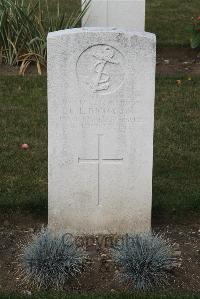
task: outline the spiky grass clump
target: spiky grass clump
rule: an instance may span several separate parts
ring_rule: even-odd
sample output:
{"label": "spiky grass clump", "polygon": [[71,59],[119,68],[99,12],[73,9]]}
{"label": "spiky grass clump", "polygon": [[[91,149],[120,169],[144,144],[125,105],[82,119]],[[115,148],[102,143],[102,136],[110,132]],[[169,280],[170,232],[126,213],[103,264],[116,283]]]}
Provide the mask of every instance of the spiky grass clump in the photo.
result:
{"label": "spiky grass clump", "polygon": [[128,281],[133,288],[140,291],[145,291],[161,285],[166,281],[166,273],[172,268],[174,261],[172,257],[170,246],[167,241],[158,235],[148,233],[146,234],[127,235],[116,245],[112,251],[112,255],[115,261],[120,267],[120,277]]}
{"label": "spiky grass clump", "polygon": [[49,6],[52,1],[48,0],[43,1],[39,0],[35,1],[31,0],[0,0],[0,63],[3,63],[15,66],[16,65],[20,65],[20,74],[24,74],[29,66],[32,64],[36,64],[38,73],[42,74],[42,68],[46,67],[47,53],[47,44],[46,39],[48,32],[77,27],[88,8],[90,4],[90,0],[88,2],[84,1],[82,9],[79,8],[78,10],[69,15],[60,9],[59,0],[56,0],[57,6],[56,12],[54,14],[50,13]]}
{"label": "spiky grass clump", "polygon": [[55,235],[51,232],[47,230],[41,231],[29,245],[24,247],[21,261],[23,276],[24,280],[29,284],[35,286],[39,289],[43,288],[46,289],[52,288],[57,289],[62,289],[66,281],[70,281],[69,280],[82,272],[83,266],[86,260],[86,254],[83,249],[77,247],[74,239],[71,235],[67,234],[61,235]]}

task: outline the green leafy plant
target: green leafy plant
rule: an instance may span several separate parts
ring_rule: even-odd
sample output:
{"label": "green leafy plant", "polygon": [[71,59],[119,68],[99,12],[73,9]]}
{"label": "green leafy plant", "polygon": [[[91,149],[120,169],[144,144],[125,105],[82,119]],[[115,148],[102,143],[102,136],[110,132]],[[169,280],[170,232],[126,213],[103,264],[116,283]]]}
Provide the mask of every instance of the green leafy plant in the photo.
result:
{"label": "green leafy plant", "polygon": [[170,246],[161,236],[152,234],[147,234],[127,235],[121,239],[119,243],[114,247],[112,251],[112,255],[114,260],[119,266],[121,271],[119,273],[120,278],[127,280],[134,289],[142,291],[148,290],[160,285],[165,282],[166,278],[166,273],[173,267],[174,259],[171,254]]}
{"label": "green leafy plant", "polygon": [[200,16],[195,19],[193,17],[192,32],[192,33],[190,41],[191,46],[193,49],[198,48],[200,47]]}
{"label": "green leafy plant", "polygon": [[57,13],[52,15],[49,9],[49,4],[48,0],[43,1],[41,5],[41,0],[36,1],[26,0],[1,0],[0,5],[0,48],[1,62],[11,65],[20,65],[20,73],[23,75],[32,62],[36,64],[38,73],[42,74],[42,68],[46,66],[47,52],[47,46],[46,39],[48,32],[75,27],[79,25],[81,19],[86,12],[90,4],[90,1],[83,4],[83,8],[78,11],[74,12],[69,16],[60,10],[59,2],[57,2]]}
{"label": "green leafy plant", "polygon": [[22,277],[25,282],[31,285],[35,286],[39,289],[43,288],[46,289],[50,288],[59,289],[63,288],[65,282],[76,276],[82,272],[85,263],[87,258],[86,254],[84,250],[76,246],[75,241],[71,235],[67,234],[56,235],[48,230],[42,230],[29,245],[23,248],[23,252],[21,256],[21,261]]}

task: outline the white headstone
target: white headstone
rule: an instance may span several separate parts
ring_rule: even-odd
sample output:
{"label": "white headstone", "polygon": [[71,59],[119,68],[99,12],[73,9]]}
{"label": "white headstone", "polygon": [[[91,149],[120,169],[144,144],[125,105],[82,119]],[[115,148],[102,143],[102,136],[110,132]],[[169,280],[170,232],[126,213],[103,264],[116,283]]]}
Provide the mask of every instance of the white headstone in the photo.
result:
{"label": "white headstone", "polygon": [[113,29],[90,28],[86,29],[74,29],[55,32],[48,35],[48,102],[49,124],[49,226],[55,229],[62,229],[73,234],[124,233],[146,231],[150,229],[151,217],[153,143],[155,68],[155,35],[148,33],[136,33]]}
{"label": "white headstone", "polygon": [[[89,27],[116,27],[125,29],[130,30],[140,31],[144,31],[145,25],[145,0],[92,0],[89,6],[89,8],[82,21],[82,26]],[[88,0],[82,0],[83,6],[86,5]]]}

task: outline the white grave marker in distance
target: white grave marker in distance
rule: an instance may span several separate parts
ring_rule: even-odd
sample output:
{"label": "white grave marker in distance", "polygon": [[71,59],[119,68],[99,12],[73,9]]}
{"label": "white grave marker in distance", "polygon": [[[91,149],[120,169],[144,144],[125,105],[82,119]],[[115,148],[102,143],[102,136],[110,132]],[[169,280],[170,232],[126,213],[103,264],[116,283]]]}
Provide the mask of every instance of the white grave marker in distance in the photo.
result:
{"label": "white grave marker in distance", "polygon": [[[128,30],[143,31],[145,30],[145,0],[92,0],[89,6],[89,8],[82,21],[82,27],[114,27],[126,29]],[[87,4],[87,0],[82,0],[83,6]]]}

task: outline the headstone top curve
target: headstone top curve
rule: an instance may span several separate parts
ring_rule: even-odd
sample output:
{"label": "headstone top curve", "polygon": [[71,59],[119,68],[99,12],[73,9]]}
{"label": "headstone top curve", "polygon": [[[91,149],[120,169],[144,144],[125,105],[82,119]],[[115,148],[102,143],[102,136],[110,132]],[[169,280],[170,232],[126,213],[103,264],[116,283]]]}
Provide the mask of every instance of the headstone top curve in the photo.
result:
{"label": "headstone top curve", "polygon": [[68,29],[51,32],[49,32],[47,38],[49,39],[67,35],[85,33],[109,33],[111,32],[116,33],[120,33],[132,36],[136,36],[150,39],[152,42],[156,42],[156,36],[154,33],[146,32],[141,32],[137,31],[127,30],[121,28],[111,27],[81,27],[83,28],[78,28]]}

